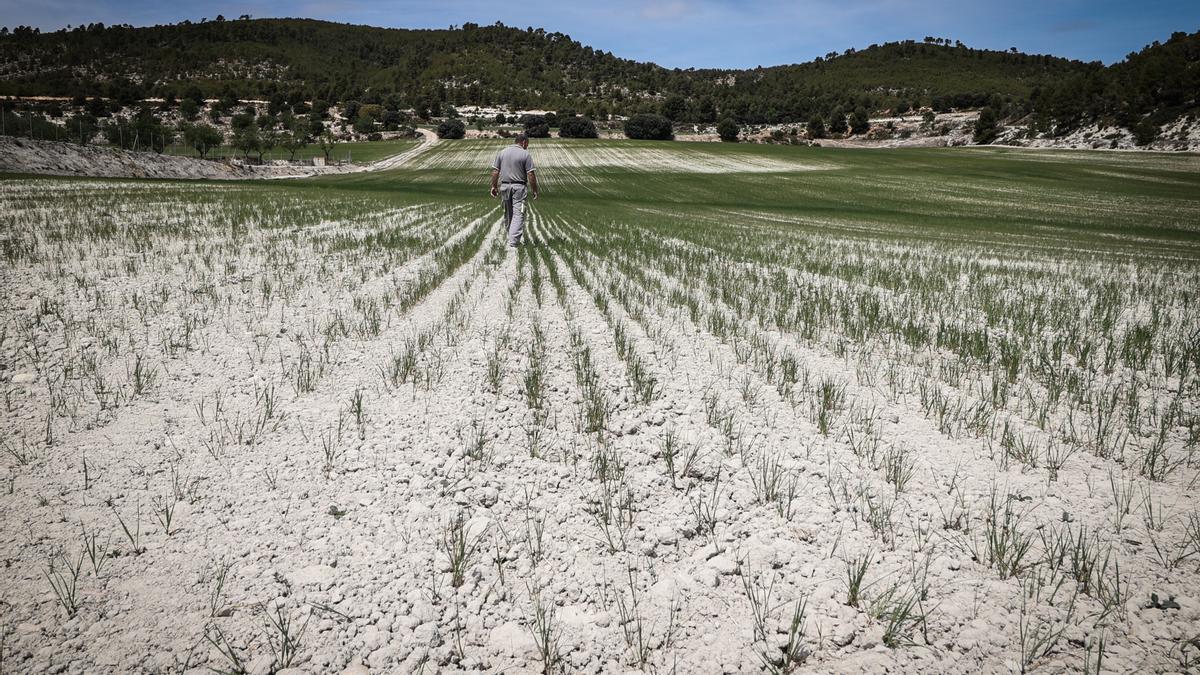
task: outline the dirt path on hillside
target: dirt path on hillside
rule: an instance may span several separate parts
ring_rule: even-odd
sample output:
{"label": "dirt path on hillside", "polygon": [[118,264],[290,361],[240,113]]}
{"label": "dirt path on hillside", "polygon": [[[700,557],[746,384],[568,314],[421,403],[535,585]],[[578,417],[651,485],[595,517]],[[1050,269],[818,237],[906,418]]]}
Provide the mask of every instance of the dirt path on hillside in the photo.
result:
{"label": "dirt path on hillside", "polygon": [[423,136],[423,142],[408,151],[366,165],[365,170],[370,171],[378,171],[399,168],[430,149],[440,141],[437,135],[432,131],[425,129],[416,130]]}

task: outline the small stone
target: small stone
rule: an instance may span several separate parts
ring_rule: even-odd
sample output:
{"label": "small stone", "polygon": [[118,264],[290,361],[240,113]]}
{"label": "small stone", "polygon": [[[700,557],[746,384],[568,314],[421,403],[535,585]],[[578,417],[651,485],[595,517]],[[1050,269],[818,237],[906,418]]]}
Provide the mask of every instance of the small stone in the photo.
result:
{"label": "small stone", "polygon": [[247,675],[270,675],[274,662],[273,656],[265,655],[261,655],[252,659],[246,668]]}
{"label": "small stone", "polygon": [[479,516],[469,520],[465,525],[466,534],[468,542],[477,541],[489,530],[492,520],[486,517]]}
{"label": "small stone", "polygon": [[1164,593],[1161,597],[1157,592],[1153,592],[1150,596],[1151,600],[1149,606],[1151,608],[1163,610],[1176,610],[1181,609],[1181,605],[1176,600],[1175,596]]}
{"label": "small stone", "polygon": [[385,672],[389,672],[395,669],[391,666],[397,662],[402,661],[411,651],[411,647],[407,647],[393,642],[371,653],[367,659],[369,666]]}
{"label": "small stone", "polygon": [[13,384],[26,385],[34,383],[37,379],[37,375],[34,373],[19,373],[14,375],[11,380]]}
{"label": "small stone", "polygon": [[492,630],[489,636],[488,647],[491,653],[505,656],[530,658],[537,655],[537,646],[530,632],[515,622],[505,622]]}
{"label": "small stone", "polygon": [[652,538],[647,538],[642,541],[640,547],[640,553],[645,556],[651,558],[656,557],[656,552],[657,542]]}
{"label": "small stone", "polygon": [[363,646],[365,651],[369,653],[379,649],[388,641],[389,634],[385,631],[373,626],[365,629],[363,633]]}
{"label": "small stone", "polygon": [[288,575],[288,579],[294,586],[317,586],[323,588],[332,584],[335,571],[333,567],[326,565],[311,565],[292,572]]}
{"label": "small stone", "polygon": [[730,575],[736,573],[738,568],[737,562],[729,556],[721,554],[714,557],[707,561],[708,566],[720,574],[725,575]]}
{"label": "small stone", "polygon": [[864,650],[873,648],[882,643],[884,628],[880,625],[870,625],[858,635],[856,646]]}
{"label": "small stone", "polygon": [[677,539],[677,533],[673,528],[667,527],[661,527],[656,529],[654,535],[660,545],[672,545],[676,543]]}
{"label": "small stone", "polygon": [[834,624],[830,637],[831,641],[838,647],[844,647],[850,644],[854,639],[856,635],[856,628],[851,622],[840,622]]}
{"label": "small stone", "polygon": [[442,642],[438,626],[433,621],[419,625],[414,631],[414,638],[418,644],[422,644],[432,647],[440,646]]}
{"label": "small stone", "polygon": [[589,613],[586,606],[582,605],[568,605],[561,608],[558,613],[558,618],[562,621],[564,625],[577,628],[593,623],[594,619],[593,615]]}
{"label": "small stone", "polygon": [[710,567],[700,567],[693,570],[692,575],[693,579],[700,585],[706,587],[715,588],[719,586],[719,575],[716,570]]}
{"label": "small stone", "polygon": [[499,492],[496,488],[488,487],[482,490],[480,494],[480,502],[484,507],[489,508],[495,506],[499,499]]}
{"label": "small stone", "polygon": [[428,623],[436,621],[438,614],[434,607],[424,599],[414,604],[410,613],[411,617],[417,620],[415,623],[411,622],[405,622],[408,627],[414,630],[423,623]]}

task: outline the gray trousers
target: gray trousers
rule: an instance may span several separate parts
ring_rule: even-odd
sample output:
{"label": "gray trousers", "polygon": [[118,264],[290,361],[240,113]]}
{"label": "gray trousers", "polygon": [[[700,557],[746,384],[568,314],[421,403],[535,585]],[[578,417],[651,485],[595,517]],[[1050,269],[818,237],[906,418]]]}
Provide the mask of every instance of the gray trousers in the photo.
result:
{"label": "gray trousers", "polygon": [[504,225],[508,235],[508,245],[512,246],[520,244],[522,240],[524,227],[524,213],[527,189],[525,184],[505,184],[500,186],[500,196],[504,209]]}

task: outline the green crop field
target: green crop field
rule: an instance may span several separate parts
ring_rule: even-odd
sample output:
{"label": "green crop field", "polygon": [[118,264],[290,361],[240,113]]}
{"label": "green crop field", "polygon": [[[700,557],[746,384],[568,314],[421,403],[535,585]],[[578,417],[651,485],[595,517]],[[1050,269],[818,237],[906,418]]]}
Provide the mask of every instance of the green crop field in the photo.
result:
{"label": "green crop field", "polygon": [[1181,154],[1034,151],[993,148],[876,150],[548,139],[531,143],[543,194],[529,206],[525,246],[506,250],[498,203],[488,197],[488,165],[502,141],[441,141],[394,170],[281,181],[219,183],[0,177],[1,372],[5,391],[0,598],[17,628],[3,651],[17,671],[189,668],[334,671],[362,663],[373,671],[710,672],[870,671],[933,672],[1187,671],[1196,668],[1200,564],[1200,156]]}

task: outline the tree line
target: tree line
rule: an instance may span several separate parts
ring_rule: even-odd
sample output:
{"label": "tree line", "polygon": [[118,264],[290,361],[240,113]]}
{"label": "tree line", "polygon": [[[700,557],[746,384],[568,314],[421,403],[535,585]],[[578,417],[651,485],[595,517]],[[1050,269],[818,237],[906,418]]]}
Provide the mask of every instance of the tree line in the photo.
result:
{"label": "tree line", "polygon": [[602,122],[614,115],[657,114],[675,124],[712,124],[727,118],[738,124],[808,123],[818,116],[828,125],[858,112],[991,108],[1000,119],[1029,117],[1040,132],[1065,133],[1095,120],[1143,130],[1197,110],[1200,34],[1175,33],[1166,42],[1153,44],[1112,66],[1016,52],[976,49],[952,39],[928,37],[827,54],[807,63],[754,69],[669,69],[629,60],[583,45],[564,34],[539,29],[470,24],[443,30],[386,29],[298,19],[222,20],[144,27],[91,24],[46,34],[26,27],[0,32],[0,57],[9,65],[0,81],[0,94],[100,97],[128,106],[148,97],[183,101],[259,99],[294,108],[316,101],[380,107],[384,111],[413,110],[420,119],[440,118],[464,105],[565,110]]}

